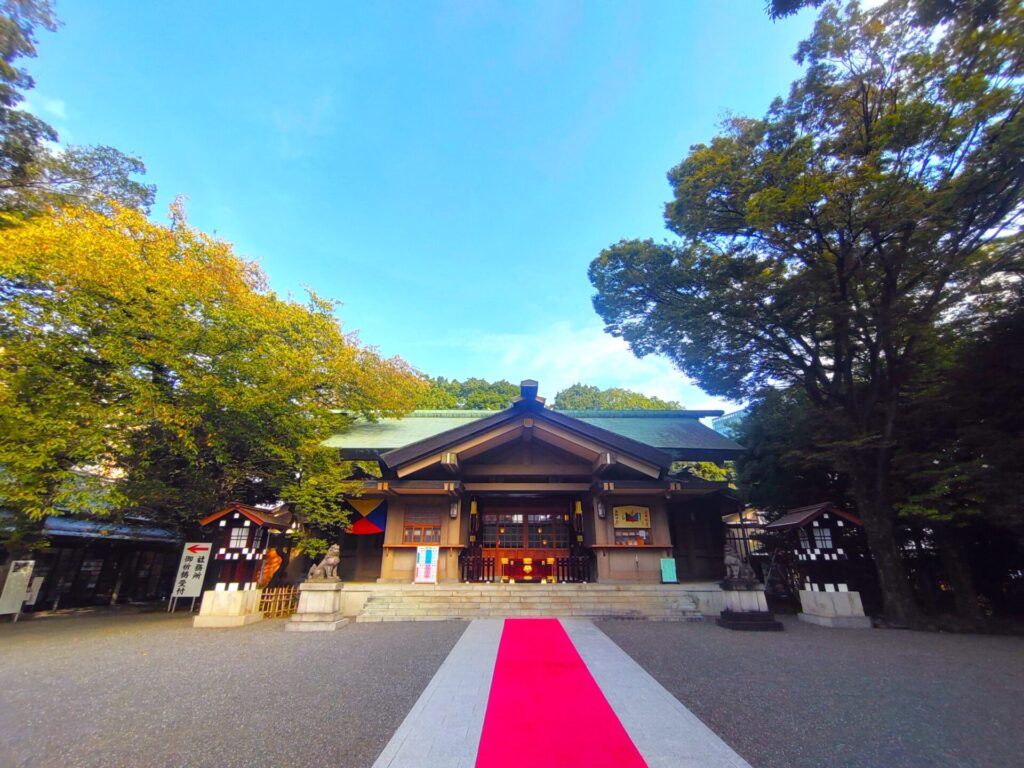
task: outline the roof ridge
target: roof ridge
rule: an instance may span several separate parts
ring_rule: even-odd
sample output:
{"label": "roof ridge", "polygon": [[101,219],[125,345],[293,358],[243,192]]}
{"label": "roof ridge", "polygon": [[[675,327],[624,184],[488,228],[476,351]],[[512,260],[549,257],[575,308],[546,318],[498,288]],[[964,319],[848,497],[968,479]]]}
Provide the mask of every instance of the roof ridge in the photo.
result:
{"label": "roof ridge", "polygon": [[497,413],[507,409],[495,410],[473,409],[416,409],[405,416],[397,418],[407,418],[411,417],[424,418],[464,418],[479,417]]}
{"label": "roof ridge", "polygon": [[662,409],[625,409],[621,410],[611,409],[581,409],[559,410],[551,409],[561,414],[578,418],[599,418],[604,417],[627,418],[661,418],[670,417],[693,418],[702,418],[722,413],[717,410]]}
{"label": "roof ridge", "polygon": [[[663,418],[669,417],[690,418],[700,418],[711,417],[722,414],[721,410],[679,409],[565,409],[567,410],[548,408],[546,410],[577,418]],[[507,409],[495,410],[473,409],[416,409],[403,416],[383,418],[398,420],[409,418],[456,418],[471,419],[489,416]]]}

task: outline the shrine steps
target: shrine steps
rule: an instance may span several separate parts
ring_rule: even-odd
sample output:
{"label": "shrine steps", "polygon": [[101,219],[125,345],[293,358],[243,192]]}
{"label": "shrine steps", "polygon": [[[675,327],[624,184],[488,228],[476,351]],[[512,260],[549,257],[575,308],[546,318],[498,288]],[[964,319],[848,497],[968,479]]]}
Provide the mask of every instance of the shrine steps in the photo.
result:
{"label": "shrine steps", "polygon": [[665,621],[700,621],[703,616],[693,595],[679,585],[544,584],[452,584],[445,585],[375,585],[356,618],[358,622],[411,621],[516,617],[543,617],[609,619],[635,619]]}

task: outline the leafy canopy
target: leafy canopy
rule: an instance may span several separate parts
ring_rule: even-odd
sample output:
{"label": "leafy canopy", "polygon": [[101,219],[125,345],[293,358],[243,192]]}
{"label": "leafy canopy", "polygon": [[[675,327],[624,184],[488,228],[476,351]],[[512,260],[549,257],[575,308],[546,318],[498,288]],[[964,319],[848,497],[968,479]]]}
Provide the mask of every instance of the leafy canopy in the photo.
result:
{"label": "leafy canopy", "polygon": [[649,396],[625,388],[611,388],[602,390],[595,386],[578,383],[558,392],[554,400],[553,407],[560,410],[677,410],[683,407],[675,401],[666,401],[654,396]]}
{"label": "leafy canopy", "polygon": [[730,118],[710,144],[697,145],[669,175],[676,197],[666,208],[667,226],[681,238],[675,244],[625,240],[607,249],[590,265],[595,307],[612,333],[627,339],[638,354],[660,353],[670,357],[711,392],[737,399],[754,395],[762,386],[789,382],[804,387],[812,401],[871,410],[906,378],[923,336],[971,295],[985,289],[985,280],[1020,261],[1020,241],[1016,234],[1024,188],[1024,88],[1024,11],[1014,3],[980,31],[954,24],[942,35],[920,30],[907,3],[891,2],[871,11],[826,4],[811,36],[796,54],[807,69],[786,100],[776,100],[765,119]]}
{"label": "leafy canopy", "polygon": [[425,379],[430,386],[418,407],[424,409],[449,410],[502,410],[509,407],[513,401],[519,394],[519,387],[506,380],[491,382],[481,378],[470,377],[462,381],[441,377]]}
{"label": "leafy canopy", "polygon": [[1024,444],[1024,305],[1018,296],[1015,311],[997,317],[976,331],[946,336],[931,364],[918,378],[904,408],[906,414],[897,435],[901,448],[895,459],[899,512],[926,525],[961,525],[980,518],[1024,538],[1024,514],[1019,501],[1024,495],[1024,469],[1020,461]]}
{"label": "leafy canopy", "polygon": [[306,304],[283,299],[271,292],[259,267],[236,256],[229,245],[189,228],[179,206],[172,210],[172,226],[156,226],[138,212],[112,204],[112,217],[88,208],[57,209],[0,232],[0,496],[27,526],[46,515],[142,507],[152,516],[167,520],[192,520],[233,498],[259,503],[293,495],[311,516],[339,513],[338,494],[348,473],[319,442],[345,425],[351,414],[369,418],[406,413],[425,389],[418,376],[400,359],[384,359],[339,327],[332,304],[312,294]]}
{"label": "leafy canopy", "polygon": [[893,535],[892,455],[901,400],[943,326],[954,324],[985,293],[1005,289],[1007,276],[1021,270],[1020,220],[1024,207],[1024,10],[1018,2],[999,2],[983,25],[971,14],[954,13],[939,26],[921,25],[922,3],[890,1],[872,9],[825,2],[810,37],[799,46],[796,58],[806,69],[785,99],[776,99],[765,118],[730,117],[710,143],[697,145],[669,175],[675,199],[666,206],[666,224],[678,238],[676,242],[623,241],[603,251],[590,267],[595,307],[611,333],[626,339],[637,354],[664,353],[709,392],[738,400],[752,398],[766,387],[797,387],[828,429],[821,445],[848,475],[879,572],[890,618],[912,622],[916,612]]}
{"label": "leafy canopy", "polygon": [[[449,410],[502,410],[509,407],[519,394],[519,387],[506,380],[490,381],[474,377],[463,380],[426,377],[429,388],[417,407],[424,409]],[[601,389],[595,386],[578,383],[556,393],[552,408],[564,410],[668,410],[683,408],[677,403],[622,388]]]}
{"label": "leafy canopy", "polygon": [[18,108],[24,101],[26,92],[34,87],[34,80],[20,63],[22,59],[36,57],[37,30],[56,31],[59,23],[50,0],[4,0],[0,6],[0,226],[16,223],[26,216],[38,213],[50,205],[74,204],[94,206],[107,209],[110,201],[145,210],[152,204],[155,191],[153,186],[141,183],[134,177],[145,172],[143,161],[107,146],[57,148],[58,134],[51,126],[30,112]]}

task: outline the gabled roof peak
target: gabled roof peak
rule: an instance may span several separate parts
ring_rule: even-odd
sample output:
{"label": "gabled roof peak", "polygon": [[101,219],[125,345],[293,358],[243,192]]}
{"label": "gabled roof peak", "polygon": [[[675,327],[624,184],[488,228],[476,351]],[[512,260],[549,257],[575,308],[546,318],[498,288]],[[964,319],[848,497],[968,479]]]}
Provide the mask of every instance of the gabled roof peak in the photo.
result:
{"label": "gabled roof peak", "polygon": [[[556,409],[548,409],[561,414],[577,418],[634,418],[667,419],[675,418],[698,419],[720,415],[721,410],[697,410],[675,409],[653,410],[571,409],[564,410]],[[500,412],[496,410],[466,409],[424,409],[413,411],[401,418],[440,418],[473,420],[493,415]]]}

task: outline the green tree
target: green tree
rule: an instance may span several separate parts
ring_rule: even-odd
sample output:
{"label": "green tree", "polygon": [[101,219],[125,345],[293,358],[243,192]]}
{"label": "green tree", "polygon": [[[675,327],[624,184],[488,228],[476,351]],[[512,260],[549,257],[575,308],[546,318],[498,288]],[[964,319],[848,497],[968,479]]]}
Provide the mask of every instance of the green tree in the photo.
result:
{"label": "green tree", "polygon": [[270,291],[258,267],[235,256],[229,245],[189,228],[180,209],[174,210],[172,227],[153,225],[138,211],[114,207],[112,217],[85,207],[32,217],[20,226],[0,230],[0,497],[6,517],[2,532],[11,551],[30,545],[44,516],[71,513],[102,515],[138,507],[153,519],[184,526],[233,499],[251,502],[274,501],[291,494],[302,512],[326,529],[346,522],[338,496],[350,471],[320,442],[358,416],[371,419],[407,413],[421,396],[425,385],[401,359],[384,359],[341,331],[331,303],[313,295],[306,304],[283,300]]}
{"label": "green tree", "polygon": [[[933,26],[950,20],[959,15],[968,19],[976,25],[984,24],[996,15],[1006,0],[919,0],[916,4],[916,21],[923,26]],[[767,11],[770,17],[777,20],[792,15],[805,8],[820,8],[826,0],[767,0]]]}
{"label": "green tree", "polygon": [[900,401],[937,325],[954,322],[958,311],[1003,271],[1020,268],[1020,238],[1016,235],[1024,194],[1024,14],[1018,4],[1005,4],[982,28],[961,17],[929,31],[917,25],[915,3],[890,2],[868,11],[826,3],[809,39],[800,44],[796,59],[807,68],[786,99],[777,99],[764,119],[732,118],[709,144],[695,146],[669,176],[676,196],[666,209],[667,226],[680,238],[675,243],[621,242],[604,251],[591,265],[590,276],[597,292],[594,302],[609,331],[628,340],[637,354],[665,353],[710,392],[738,400],[769,386],[799,386],[833,438],[825,446],[848,476],[875,560],[889,618],[900,623],[916,620],[916,608],[893,535],[892,454]]}
{"label": "green tree", "polygon": [[468,378],[463,381],[441,377],[432,379],[427,377],[429,388],[418,406],[423,409],[490,410],[502,410],[509,407],[519,394],[519,387],[505,380],[491,382],[481,378]]}
{"label": "green tree", "polygon": [[622,388],[611,388],[602,390],[595,386],[578,383],[556,393],[553,408],[560,410],[678,410],[682,408],[678,402],[663,400],[655,396],[648,396],[638,392]]}
{"label": "green tree", "polygon": [[[976,585],[979,559],[973,555],[978,531],[998,531],[998,536],[1024,542],[1024,514],[1019,503],[1024,493],[1024,473],[1020,459],[1024,446],[1024,304],[1017,298],[1014,310],[979,326],[944,334],[933,359],[917,378],[904,406],[896,436],[900,449],[893,458],[897,508],[904,519],[928,531],[952,586],[958,614],[969,619],[981,618]],[[991,591],[996,552],[988,552],[981,570],[989,574],[985,586]]]}
{"label": "green tree", "polygon": [[809,504],[828,501],[845,506],[848,499],[848,489],[845,475],[835,470],[830,455],[823,455],[819,447],[821,425],[815,417],[815,412],[800,389],[793,388],[788,390],[767,389],[748,406],[748,413],[738,425],[736,439],[747,449],[736,461],[736,482],[739,492],[747,503],[775,514]]}
{"label": "green tree", "polygon": [[56,31],[58,23],[51,0],[4,0],[0,9],[0,225],[15,223],[52,205],[89,205],[107,209],[110,202],[146,210],[153,202],[154,188],[133,178],[146,171],[142,161],[106,146],[55,148],[58,133],[40,118],[18,107],[35,83],[19,60],[36,56],[37,31],[41,30]]}

